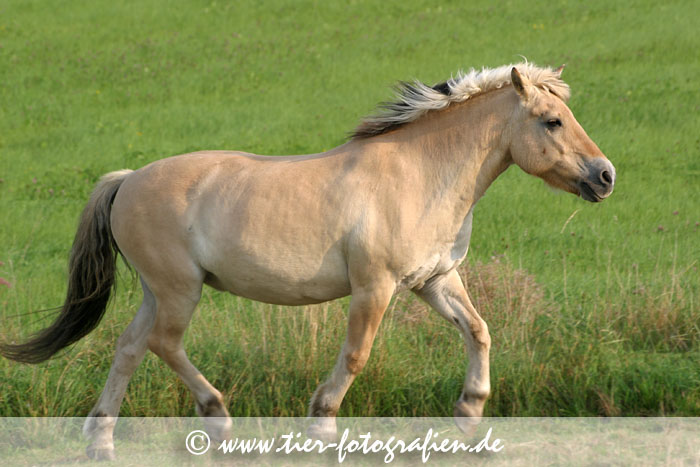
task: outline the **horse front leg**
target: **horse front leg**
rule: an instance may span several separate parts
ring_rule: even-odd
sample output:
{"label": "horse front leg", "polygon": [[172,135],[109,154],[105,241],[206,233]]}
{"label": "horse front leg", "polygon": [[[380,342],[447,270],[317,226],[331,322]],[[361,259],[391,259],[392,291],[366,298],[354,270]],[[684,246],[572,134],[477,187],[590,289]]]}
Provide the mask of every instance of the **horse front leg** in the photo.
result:
{"label": "horse front leg", "polygon": [[331,376],[317,388],[312,397],[309,410],[309,417],[317,418],[308,431],[309,436],[317,438],[330,439],[336,436],[336,430],[335,417],[346,393],[355,378],[364,367],[369,357],[374,339],[384,313],[396,288],[392,282],[387,281],[383,284],[376,284],[372,287],[354,288],[349,308],[347,336]]}
{"label": "horse front leg", "polygon": [[465,434],[472,434],[481,418],[486,400],[490,393],[489,368],[489,353],[491,341],[487,325],[477,312],[470,300],[459,275],[455,269],[445,275],[437,276],[429,281],[420,289],[413,291],[448,321],[459,329],[463,336],[466,344],[468,355],[468,361],[466,377],[461,395],[455,405],[454,412],[455,422]]}

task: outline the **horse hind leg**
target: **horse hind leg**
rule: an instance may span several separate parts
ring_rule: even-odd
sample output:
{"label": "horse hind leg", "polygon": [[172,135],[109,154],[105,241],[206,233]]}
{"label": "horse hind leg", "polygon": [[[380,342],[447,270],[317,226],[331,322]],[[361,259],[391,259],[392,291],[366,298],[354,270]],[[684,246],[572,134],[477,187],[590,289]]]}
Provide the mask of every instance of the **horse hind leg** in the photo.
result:
{"label": "horse hind leg", "polygon": [[223,400],[222,394],[210,384],[198,369],[191,363],[186,354],[183,345],[183,335],[190,321],[201,294],[202,281],[198,281],[196,293],[185,293],[171,289],[156,293],[157,311],[156,320],[148,340],[148,348],[161,358],[182,380],[194,395],[198,415],[204,418],[205,427],[208,434],[218,441],[228,438],[231,422]]}
{"label": "horse hind leg", "polygon": [[147,349],[147,341],[155,320],[155,301],[153,295],[142,279],[144,295],[142,303],[135,317],[117,341],[115,356],[103,391],[97,403],[88,416],[83,427],[83,434],[90,439],[91,443],[87,449],[88,457],[95,459],[114,459],[113,431],[126,390],[129,381],[133,373],[142,360]]}

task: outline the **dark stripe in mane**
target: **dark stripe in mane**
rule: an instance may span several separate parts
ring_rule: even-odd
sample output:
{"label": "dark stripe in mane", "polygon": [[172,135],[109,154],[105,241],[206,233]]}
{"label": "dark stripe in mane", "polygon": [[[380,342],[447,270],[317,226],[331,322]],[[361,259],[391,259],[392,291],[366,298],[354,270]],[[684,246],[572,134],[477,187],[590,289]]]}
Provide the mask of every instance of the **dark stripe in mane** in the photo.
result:
{"label": "dark stripe in mane", "polygon": [[433,89],[447,96],[449,96],[451,93],[448,83],[445,81],[432,86],[432,90]]}
{"label": "dark stripe in mane", "polygon": [[[362,139],[386,133],[407,123],[406,121],[389,122],[385,120],[378,120],[366,119],[350,134],[350,138]],[[401,81],[394,87],[397,94],[401,99],[421,95],[422,93],[418,86],[423,86],[434,90],[445,96],[450,96],[451,92],[447,81],[441,82],[431,87],[417,81],[413,83],[404,81]],[[402,114],[411,109],[413,107],[404,100],[400,100],[393,102],[383,102],[378,105],[378,109],[384,113],[389,114]]]}

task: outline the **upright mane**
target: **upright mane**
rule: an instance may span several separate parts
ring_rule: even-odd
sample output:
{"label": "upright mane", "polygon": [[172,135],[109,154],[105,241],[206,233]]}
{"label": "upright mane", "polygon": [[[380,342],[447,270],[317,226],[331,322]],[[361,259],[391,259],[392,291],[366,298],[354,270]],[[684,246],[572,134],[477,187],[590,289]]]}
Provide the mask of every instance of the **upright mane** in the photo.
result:
{"label": "upright mane", "polygon": [[396,87],[396,101],[380,103],[378,113],[365,118],[351,134],[351,139],[363,139],[382,134],[417,119],[428,111],[444,109],[453,103],[465,101],[477,95],[511,84],[511,70],[515,66],[520,73],[528,78],[532,84],[538,88],[552,93],[565,101],[569,100],[570,93],[569,86],[561,80],[559,70],[539,67],[528,62],[524,63],[507,65],[492,69],[483,68],[479,71],[472,69],[466,74],[461,71],[455,77],[431,87],[419,81],[398,83]]}

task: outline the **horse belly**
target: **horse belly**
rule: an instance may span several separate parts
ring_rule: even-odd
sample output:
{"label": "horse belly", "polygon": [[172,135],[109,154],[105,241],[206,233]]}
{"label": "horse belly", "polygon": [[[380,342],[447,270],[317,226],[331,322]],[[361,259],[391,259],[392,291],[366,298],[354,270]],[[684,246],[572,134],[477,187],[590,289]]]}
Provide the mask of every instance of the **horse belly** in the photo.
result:
{"label": "horse belly", "polygon": [[333,258],[325,257],[321,264],[314,264],[313,260],[300,258],[295,261],[284,260],[272,262],[251,258],[249,254],[240,252],[226,256],[231,260],[225,265],[208,269],[204,282],[217,289],[227,291],[235,295],[263,302],[282,305],[304,305],[324,302],[345,296],[350,294],[350,285],[344,260],[339,257]]}

